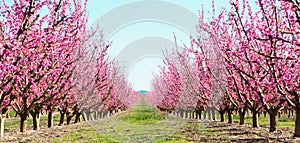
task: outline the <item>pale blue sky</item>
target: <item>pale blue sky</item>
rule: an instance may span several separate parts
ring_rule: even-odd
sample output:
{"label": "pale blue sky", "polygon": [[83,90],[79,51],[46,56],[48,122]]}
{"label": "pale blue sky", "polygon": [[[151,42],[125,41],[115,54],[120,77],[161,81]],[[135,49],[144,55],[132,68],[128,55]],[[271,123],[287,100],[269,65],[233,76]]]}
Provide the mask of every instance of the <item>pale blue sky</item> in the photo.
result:
{"label": "pale blue sky", "polygon": [[[143,37],[152,36],[159,36],[167,38],[173,41],[173,31],[177,36],[177,40],[179,44],[189,42],[189,36],[178,29],[169,26],[161,23],[149,22],[142,22],[140,23],[132,24],[121,30],[108,39],[113,41],[113,45],[109,51],[109,53],[112,57],[116,57],[123,47],[124,47],[135,40]],[[137,62],[134,66],[129,74],[128,79],[132,84],[135,90],[150,90],[151,86],[150,84],[153,77],[152,73],[155,73],[159,71],[158,64],[162,64],[162,59],[155,57],[150,57]],[[106,13],[123,5],[124,5],[139,1],[137,0],[89,0],[88,7],[88,17],[89,19],[88,26],[92,26],[95,22],[100,17]],[[212,1],[210,0],[164,0],[164,1],[179,5],[191,11],[196,15],[198,15],[198,10],[200,10],[203,3],[205,11],[211,11]],[[228,5],[229,0],[216,0],[215,5],[216,11],[220,11],[223,6],[228,8],[229,4]],[[208,17],[213,15],[210,13],[205,13]],[[194,22],[195,26],[198,24]],[[147,30],[144,29],[147,28]]]}

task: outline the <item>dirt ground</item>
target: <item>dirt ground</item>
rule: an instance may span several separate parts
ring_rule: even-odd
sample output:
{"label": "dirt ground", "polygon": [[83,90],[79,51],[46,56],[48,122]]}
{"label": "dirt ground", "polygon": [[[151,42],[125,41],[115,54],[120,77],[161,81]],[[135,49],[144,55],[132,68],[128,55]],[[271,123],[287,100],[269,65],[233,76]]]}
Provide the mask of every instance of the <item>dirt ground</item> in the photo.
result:
{"label": "dirt ground", "polygon": [[14,142],[22,143],[33,142],[37,142],[46,143],[53,142],[52,140],[55,138],[63,137],[65,135],[69,132],[75,129],[86,129],[93,130],[87,122],[80,122],[82,123],[62,126],[55,126],[51,128],[43,127],[40,128],[42,129],[38,131],[32,130],[28,130],[24,133],[22,133],[15,129],[11,130],[5,130],[5,135],[4,137],[0,139],[0,142]]}
{"label": "dirt ground", "polygon": [[199,129],[195,128],[195,125],[197,125],[199,121],[191,121],[194,126],[184,127],[181,131],[183,135],[184,133],[185,140],[193,142],[217,142],[215,143],[224,142],[238,142],[242,143],[247,142],[245,143],[259,142],[264,143],[268,142],[293,143],[300,143],[300,138],[293,138],[293,130],[292,130],[288,128],[281,128],[276,131],[277,132],[270,133],[265,125],[262,125],[258,128],[252,128],[250,124],[240,125],[236,122],[232,124],[222,123],[217,121],[211,122],[209,126],[204,129]]}
{"label": "dirt ground", "polygon": [[[292,138],[293,131],[289,129],[278,129],[277,132],[271,133],[268,132],[268,128],[263,126],[259,128],[253,128],[248,124],[241,126],[237,123],[230,125],[225,123],[217,122],[213,122],[207,127],[205,129],[196,127],[199,121],[192,121],[191,126],[183,127],[180,131],[183,136],[178,137],[178,135],[167,137],[174,142],[174,140],[178,139],[182,140],[183,139],[190,142],[237,142],[243,143],[245,142],[250,143],[255,142],[259,142],[263,143],[268,142],[296,143],[300,142],[299,138]],[[0,140],[0,142],[53,142],[53,138],[62,137],[72,130],[77,129],[83,130],[84,129],[93,130],[87,122],[82,122],[82,123],[65,126],[56,126],[49,129],[45,127],[38,131],[30,130],[25,133],[21,133],[17,131],[6,131],[5,137]],[[80,142],[84,142],[87,140],[83,135]],[[65,142],[71,142],[70,140]]]}

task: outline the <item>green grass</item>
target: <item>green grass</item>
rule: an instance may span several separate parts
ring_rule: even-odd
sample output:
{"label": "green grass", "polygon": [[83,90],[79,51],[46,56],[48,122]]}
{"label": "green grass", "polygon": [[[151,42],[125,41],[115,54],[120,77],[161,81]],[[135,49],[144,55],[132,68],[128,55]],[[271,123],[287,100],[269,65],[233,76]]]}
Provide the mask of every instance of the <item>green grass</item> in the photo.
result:
{"label": "green grass", "polygon": [[[51,136],[48,142],[60,143],[61,142],[98,142],[103,143],[126,142],[145,142],[168,143],[189,143],[194,141],[189,135],[192,134],[202,135],[202,138],[209,138],[206,136],[217,137],[225,137],[231,135],[220,131],[220,129],[212,128],[206,128],[205,124],[183,121],[177,118],[166,117],[164,113],[158,111],[156,108],[146,104],[142,99],[141,103],[129,110],[118,114],[114,116],[91,122],[84,122],[60,128],[60,132],[57,134],[55,130],[44,132],[42,133]],[[277,128],[287,128],[294,129],[294,121],[283,116],[277,120]],[[13,119],[7,119],[5,123],[5,129],[10,130],[19,130],[20,121],[17,119],[11,118]],[[264,117],[262,113],[258,121],[259,125],[269,126],[269,117]],[[46,127],[47,125],[47,116],[41,116],[41,126]],[[252,123],[252,116],[245,116],[245,123]],[[29,138],[27,142],[41,142],[39,138]],[[28,125],[27,129],[32,129],[32,118],[28,118]],[[54,124],[57,125],[60,117],[59,115],[54,115]],[[239,122],[239,116],[233,114],[233,121]],[[15,112],[10,112],[11,117],[15,115]],[[217,120],[220,120],[220,116],[216,115]],[[188,127],[189,131],[181,130]],[[227,122],[227,116],[225,116],[225,122]],[[57,135],[51,135],[56,133]]]}
{"label": "green grass", "polygon": [[[279,119],[277,115],[277,127],[280,128],[285,128],[294,129],[295,125],[295,120],[294,122],[293,118],[288,118],[284,116],[280,117]],[[258,119],[258,124],[261,125],[266,125],[268,126],[270,122],[269,116],[267,114],[265,118],[264,115],[261,115]],[[250,115],[245,117],[245,123],[250,123],[251,125],[252,121],[252,116]],[[233,121],[239,122],[239,116],[237,115],[233,115]],[[218,114],[216,117],[217,120],[220,120],[220,116]],[[225,121],[227,121],[228,117],[229,116],[225,116]]]}
{"label": "green grass", "polygon": [[152,107],[149,105],[141,104],[134,107],[134,108],[129,111],[128,112],[128,113],[124,115],[119,117],[119,119],[126,122],[130,124],[146,124],[155,123],[164,119],[165,119],[165,116],[158,112]]}
{"label": "green grass", "polygon": [[[13,129],[19,130],[20,123],[20,119],[19,118],[9,118],[11,119],[6,119],[5,124],[5,129],[8,130],[15,130]],[[48,118],[49,117],[45,116],[45,115],[40,117],[40,126],[47,126],[48,122],[47,120]],[[31,116],[30,116],[27,121],[27,128],[28,130],[33,128],[33,122]],[[54,124],[58,124],[59,122],[60,117],[59,115],[55,115],[54,114],[53,119]],[[13,112],[13,117],[14,117],[15,114]]]}
{"label": "green grass", "polygon": [[9,112],[9,116],[15,116],[16,114],[16,112],[12,110]]}
{"label": "green grass", "polygon": [[97,133],[92,127],[85,122],[84,124],[78,125],[70,126],[69,132],[61,137],[55,138],[52,139],[51,142],[56,143],[66,142],[70,142],[74,143],[79,142],[98,143],[114,143],[117,141],[114,141],[102,135]]}

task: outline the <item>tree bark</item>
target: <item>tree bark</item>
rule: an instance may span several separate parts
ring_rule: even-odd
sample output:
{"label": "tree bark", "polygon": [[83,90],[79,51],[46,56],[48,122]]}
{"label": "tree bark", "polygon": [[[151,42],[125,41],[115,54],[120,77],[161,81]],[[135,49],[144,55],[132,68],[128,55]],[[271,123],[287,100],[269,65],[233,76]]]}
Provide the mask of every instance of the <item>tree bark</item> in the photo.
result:
{"label": "tree bark", "polygon": [[252,112],[252,127],[256,128],[259,127],[258,122],[258,112],[254,110]]}
{"label": "tree bark", "polygon": [[188,118],[188,112],[189,111],[185,110],[184,111],[185,118]]}
{"label": "tree bark", "polygon": [[197,113],[200,120],[202,119],[202,110],[198,110],[198,112]]}
{"label": "tree bark", "polygon": [[0,118],[0,136],[1,138],[4,137],[4,127],[5,115],[1,115]]}
{"label": "tree bark", "polygon": [[269,111],[270,121],[270,126],[269,131],[271,132],[275,132],[276,130],[276,119],[277,111]]}
{"label": "tree bark", "polygon": [[97,118],[98,116],[98,112],[94,112],[94,118],[93,119],[95,120],[99,118]]}
{"label": "tree bark", "polygon": [[75,115],[69,112],[66,113],[67,121],[67,125],[69,125],[73,116]]}
{"label": "tree bark", "polygon": [[208,110],[207,115],[208,113],[208,120],[212,120],[211,115],[211,108],[206,109]]}
{"label": "tree bark", "polygon": [[227,110],[228,118],[228,124],[232,124],[232,111],[231,110]]}
{"label": "tree bark", "polygon": [[34,111],[30,113],[33,119],[33,130],[40,130],[40,112],[38,111]]}
{"label": "tree bark", "polygon": [[71,121],[72,117],[73,116],[68,116],[67,119],[67,125],[69,125]]}
{"label": "tree bark", "polygon": [[224,122],[225,120],[224,116],[225,112],[224,110],[221,110],[219,111],[220,115],[220,119],[221,117],[220,122]]}
{"label": "tree bark", "polygon": [[60,111],[60,119],[59,126],[63,126],[64,122],[65,112],[64,111]]}
{"label": "tree bark", "polygon": [[21,118],[20,123],[20,132],[26,132],[27,128],[27,123],[28,115],[26,114],[21,114],[20,117]]}
{"label": "tree bark", "polygon": [[242,125],[245,123],[245,119],[246,109],[244,108],[240,108],[239,111],[240,120],[239,124]]}
{"label": "tree bark", "polygon": [[196,119],[195,112],[196,111],[191,111],[192,115],[192,117],[190,118]]}
{"label": "tree bark", "polygon": [[102,117],[102,112],[100,111],[98,111],[98,115],[97,115],[100,120]]}
{"label": "tree bark", "polygon": [[52,111],[49,111],[48,116],[48,128],[49,128],[53,127],[53,115]]}
{"label": "tree bark", "polygon": [[[294,137],[300,137],[300,109],[297,109],[296,107],[296,115],[295,126],[295,130]],[[293,109],[292,112],[293,114]]]}
{"label": "tree bark", "polygon": [[80,119],[81,113],[79,112],[77,113],[76,114],[74,123],[79,123],[80,121]]}
{"label": "tree bark", "polygon": [[216,118],[215,113],[215,108],[212,108],[212,112],[211,110],[212,114],[212,120],[214,120],[215,122]]}
{"label": "tree bark", "polygon": [[183,118],[184,112],[181,108],[180,111],[180,117]]}

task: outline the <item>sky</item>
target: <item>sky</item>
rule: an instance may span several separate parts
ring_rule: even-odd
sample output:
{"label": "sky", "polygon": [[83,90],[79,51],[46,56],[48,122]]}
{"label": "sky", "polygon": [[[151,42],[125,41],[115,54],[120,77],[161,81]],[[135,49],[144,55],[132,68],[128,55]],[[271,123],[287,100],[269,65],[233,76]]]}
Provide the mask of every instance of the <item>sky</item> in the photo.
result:
{"label": "sky", "polygon": [[[173,21],[161,20],[160,16],[167,12],[163,10],[157,11],[154,6],[153,11],[136,11],[137,14],[141,14],[155,13],[153,18],[150,20],[141,18],[134,21],[126,21],[126,17],[130,19],[130,15],[119,17],[117,15],[113,15],[103,21],[109,25],[122,21],[122,20],[127,22],[118,27],[111,33],[105,34],[105,26],[101,27],[101,23],[99,27],[103,29],[107,40],[114,41],[109,51],[109,55],[113,58],[117,58],[124,48],[142,38],[149,37],[160,37],[174,41],[174,37],[173,33],[175,33],[179,45],[189,42],[190,33],[186,31],[180,26],[176,27],[178,24]],[[151,90],[151,81],[153,77],[153,73],[157,73],[159,70],[158,65],[163,64],[162,59],[157,56],[150,57],[139,59],[132,63],[127,64],[122,68],[131,70],[125,74],[135,90]],[[139,0],[89,0],[88,5],[88,26],[93,27],[101,17],[112,11],[117,11],[122,9],[120,7],[143,1]],[[174,7],[178,6],[183,8],[198,16],[198,10],[200,10],[202,3],[208,17],[213,15],[206,11],[211,11],[212,1],[210,0],[160,0],[147,0],[154,3],[163,1],[170,3],[170,7],[174,6]],[[224,6],[228,8],[224,3],[229,3],[223,0],[215,0],[215,7],[217,12]],[[171,17],[177,18],[176,16],[181,14],[175,9],[170,13],[172,13]],[[125,10],[125,13],[132,14],[131,12],[136,10],[139,8]],[[176,47],[173,45],[167,47],[163,44],[160,49]],[[145,47],[152,43],[145,43],[145,46],[141,47],[146,51]],[[190,22],[195,26],[197,25],[197,21]],[[146,9],[147,5],[142,5],[138,6]],[[180,20],[186,17],[178,17],[179,24]],[[135,50],[131,50],[132,54],[134,54]],[[157,21],[155,18],[157,15]],[[152,48],[150,46],[146,48]]]}

